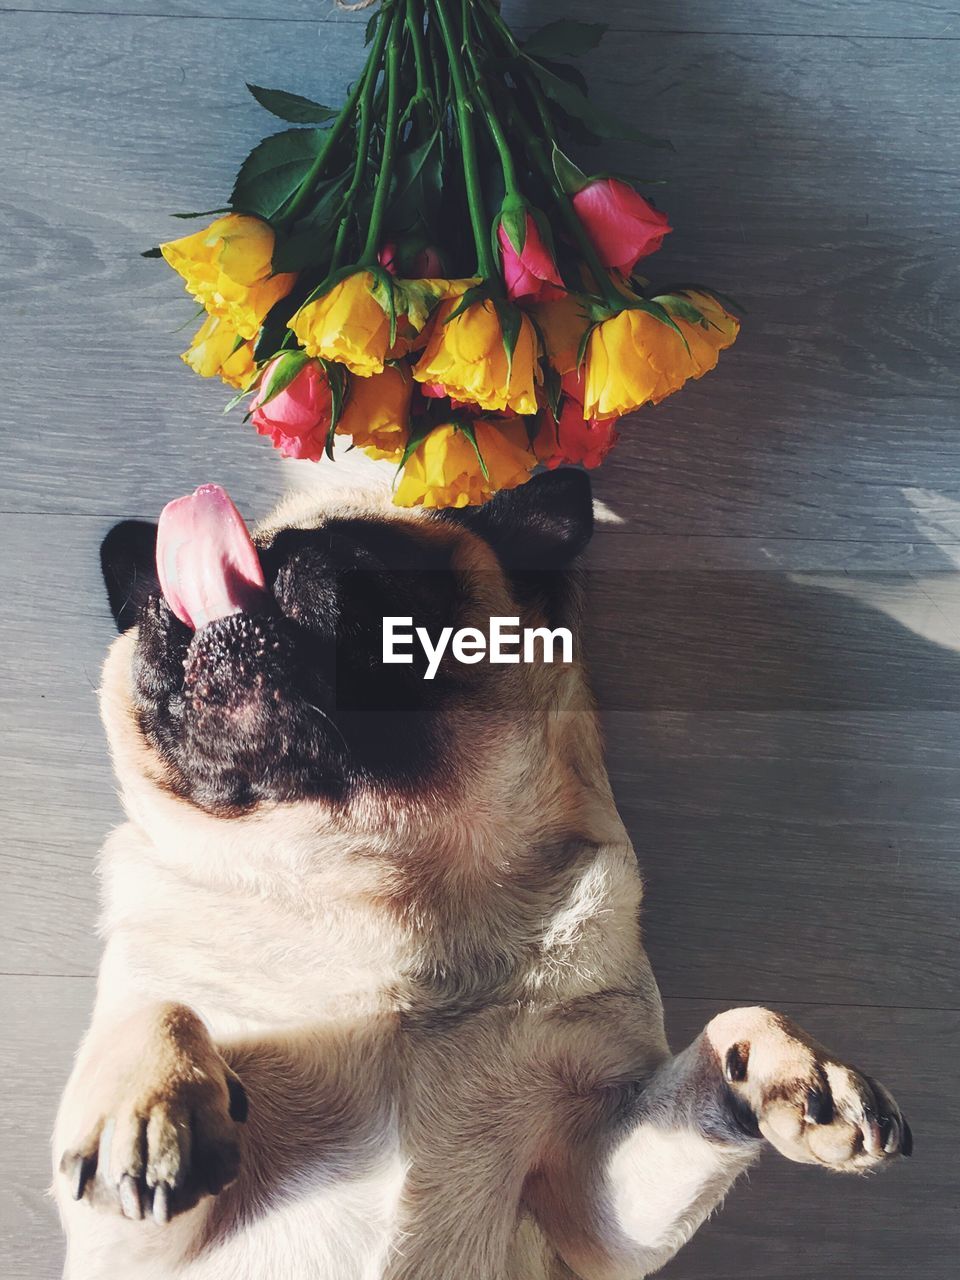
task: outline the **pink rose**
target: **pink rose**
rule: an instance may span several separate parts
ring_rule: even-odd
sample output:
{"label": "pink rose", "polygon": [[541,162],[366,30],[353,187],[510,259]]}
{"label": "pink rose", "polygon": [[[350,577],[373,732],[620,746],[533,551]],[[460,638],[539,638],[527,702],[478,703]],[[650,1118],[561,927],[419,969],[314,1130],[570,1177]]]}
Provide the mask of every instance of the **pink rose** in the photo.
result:
{"label": "pink rose", "polygon": [[397,259],[398,247],[395,242],[390,241],[383,244],[378,255],[378,259],[379,265],[392,275],[397,276]]}
{"label": "pink rose", "polygon": [[415,256],[411,265],[414,279],[435,279],[444,277],[444,267],[439,252],[435,247],[428,245]]}
{"label": "pink rose", "polygon": [[551,469],[567,464],[580,464],[589,469],[598,467],[619,439],[616,418],[584,420],[582,405],[568,396],[562,405],[559,423],[549,409],[544,412],[542,425],[533,445],[538,459]]}
{"label": "pink rose", "polygon": [[259,433],[270,438],[283,457],[318,460],[323,456],[332,417],[331,394],[326,376],[319,362],[310,359],[289,384],[265,404],[261,404],[261,397],[277,361],[270,364],[264,372],[260,390],[253,402],[251,421]]}
{"label": "pink rose", "polygon": [[596,179],[573,196],[574,206],[604,265],[628,275],[640,258],[650,255],[661,247],[664,238],[671,230],[667,217],[644,199],[630,186],[614,178]]}
{"label": "pink rose", "polygon": [[498,236],[502,254],[504,279],[507,287],[508,296],[515,301],[542,302],[562,298],[565,294],[556,264],[543,242],[534,218],[527,212],[525,242],[520,254],[516,251],[503,224],[499,225]]}
{"label": "pink rose", "polygon": [[393,241],[384,243],[378,255],[378,260],[381,266],[393,276],[401,275],[401,258],[404,265],[410,269],[406,274],[408,278],[419,279],[443,278],[443,265],[438,249],[429,245],[420,250],[410,258],[404,254],[400,246]]}
{"label": "pink rose", "polygon": [[443,398],[447,395],[447,391],[444,385],[439,383],[424,383],[418,384],[421,394],[425,397],[432,399],[438,399]]}

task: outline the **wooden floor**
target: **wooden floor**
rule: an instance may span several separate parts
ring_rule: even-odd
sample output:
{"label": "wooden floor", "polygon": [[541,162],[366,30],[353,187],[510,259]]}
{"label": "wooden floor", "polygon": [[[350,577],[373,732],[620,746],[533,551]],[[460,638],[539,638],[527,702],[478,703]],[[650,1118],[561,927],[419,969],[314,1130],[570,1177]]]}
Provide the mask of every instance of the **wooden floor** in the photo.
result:
{"label": "wooden floor", "polygon": [[[916,1131],[916,1158],[876,1180],[841,1182],[769,1157],[665,1274],[680,1280],[953,1280],[958,1254],[960,791],[960,153],[960,15],[953,0],[606,0],[506,0],[505,11],[522,27],[565,14],[610,20],[615,32],[585,64],[601,103],[674,140],[673,156],[612,145],[596,163],[667,183],[653,189],[677,227],[655,268],[662,276],[711,281],[750,308],[742,340],[714,375],[632,423],[596,486],[608,515],[593,552],[591,648],[617,792],[648,877],[648,937],[678,1044],[716,1010],[742,1001],[779,1005],[895,1088]],[[191,311],[170,273],[138,251],[178,231],[163,213],[221,205],[235,165],[270,123],[243,90],[244,79],[335,99],[359,67],[360,25],[315,0],[23,0],[0,8],[0,282],[4,349],[2,398],[3,796],[0,1080],[0,1274],[8,1280],[48,1280],[60,1273],[59,1231],[44,1192],[50,1119],[91,999],[96,965],[94,854],[118,811],[95,707],[97,670],[111,631],[95,565],[99,538],[117,517],[155,514],[166,500],[210,478],[228,485],[247,515],[262,515],[292,474],[235,418],[221,417],[222,390],[193,378],[176,360]]]}

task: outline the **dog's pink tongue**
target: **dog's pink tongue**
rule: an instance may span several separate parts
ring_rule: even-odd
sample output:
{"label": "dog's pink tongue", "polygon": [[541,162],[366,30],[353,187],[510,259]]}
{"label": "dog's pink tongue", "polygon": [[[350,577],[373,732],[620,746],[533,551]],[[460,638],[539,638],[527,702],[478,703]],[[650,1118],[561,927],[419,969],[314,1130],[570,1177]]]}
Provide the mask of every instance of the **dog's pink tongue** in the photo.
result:
{"label": "dog's pink tongue", "polygon": [[157,564],[160,585],[168,604],[179,619],[194,629],[231,614],[253,610],[262,605],[266,592],[265,580],[258,556],[242,518],[226,492],[217,484],[200,486],[194,493],[171,502],[163,510],[158,523]]}

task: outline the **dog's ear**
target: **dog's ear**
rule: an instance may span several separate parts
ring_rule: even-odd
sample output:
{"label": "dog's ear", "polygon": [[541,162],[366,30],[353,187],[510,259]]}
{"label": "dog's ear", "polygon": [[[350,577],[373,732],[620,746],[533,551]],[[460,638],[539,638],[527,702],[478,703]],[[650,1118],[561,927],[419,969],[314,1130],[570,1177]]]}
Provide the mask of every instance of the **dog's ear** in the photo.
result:
{"label": "dog's ear", "polygon": [[442,510],[442,517],[462,524],[486,540],[494,549],[508,572],[528,570],[561,570],[567,568],[586,548],[593,533],[593,510],[590,478],[584,471],[568,468],[540,473],[518,488],[501,491],[481,507]]}
{"label": "dog's ear", "polygon": [[153,523],[135,520],[126,520],[113,527],[102,541],[100,552],[102,571],[111,610],[118,629],[121,633],[136,624],[141,607],[151,595],[157,594],[160,589],[156,566],[156,550],[157,526]]}

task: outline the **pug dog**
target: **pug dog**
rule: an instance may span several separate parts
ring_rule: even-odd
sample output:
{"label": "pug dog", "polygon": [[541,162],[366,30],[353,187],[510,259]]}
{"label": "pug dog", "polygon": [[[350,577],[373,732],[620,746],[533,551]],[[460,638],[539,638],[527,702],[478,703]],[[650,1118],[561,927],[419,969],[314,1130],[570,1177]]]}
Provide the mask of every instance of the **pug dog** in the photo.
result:
{"label": "pug dog", "polygon": [[[104,951],[94,1015],[61,1104],[54,1141],[56,1195],[68,1237],[66,1277],[83,1280],[639,1280],[671,1259],[769,1143],[788,1159],[852,1174],[876,1170],[911,1152],[911,1132],[890,1092],[774,1011],[741,1007],[715,1017],[691,1045],[673,1054],[640,929],[641,877],[606,774],[599,725],[579,652],[582,601],[575,563],[592,534],[592,506],[587,476],[563,469],[461,512],[400,511],[370,495],[291,500],[250,536],[225,493],[209,485],[165,511],[160,528],[126,521],[107,536],[101,557],[119,633],[104,666],[100,703],[127,819],[107,840],[102,857]],[[432,681],[416,648],[407,662],[383,662],[383,618],[410,618],[430,636],[513,617],[531,628],[569,627],[576,640],[573,661],[459,661],[449,646]]]}

